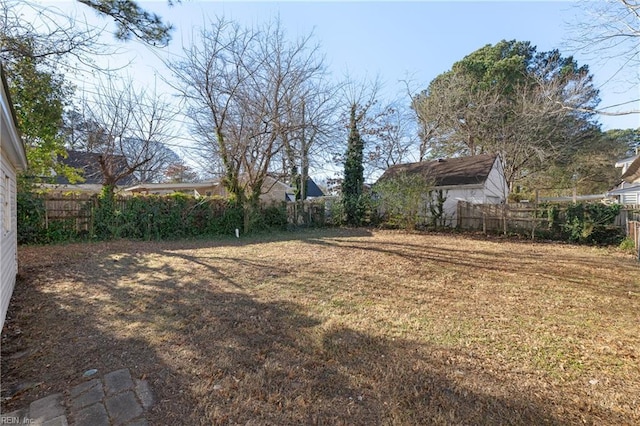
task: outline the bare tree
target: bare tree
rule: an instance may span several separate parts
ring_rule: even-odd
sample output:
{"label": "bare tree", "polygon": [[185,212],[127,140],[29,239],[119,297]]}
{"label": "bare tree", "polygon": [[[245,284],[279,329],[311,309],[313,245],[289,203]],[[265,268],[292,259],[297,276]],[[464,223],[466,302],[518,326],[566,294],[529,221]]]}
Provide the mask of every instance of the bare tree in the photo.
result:
{"label": "bare tree", "polygon": [[300,121],[291,119],[303,116],[305,93],[313,81],[324,74],[324,65],[310,36],[300,38],[292,42],[288,42],[278,20],[257,28],[244,28],[236,23],[220,18],[201,31],[197,40],[184,50],[184,59],[168,64],[178,82],[174,85],[182,94],[193,123],[193,131],[201,141],[202,154],[222,169],[224,187],[245,209],[244,230],[248,231],[252,214],[264,189],[265,180],[273,167],[272,161],[282,152],[285,140],[292,141],[301,130]]}
{"label": "bare tree", "polygon": [[163,143],[159,142],[157,138],[162,138],[162,140],[168,141],[168,135],[163,134],[157,136],[154,142],[150,143],[146,140],[138,138],[129,138],[124,141],[122,148],[122,155],[126,158],[133,158],[140,156],[143,158],[149,158],[149,161],[137,169],[133,174],[135,181],[141,183],[155,183],[164,180],[168,168],[172,165],[181,162],[180,156]]}
{"label": "bare tree", "polygon": [[[572,25],[574,35],[569,41],[570,48],[592,55],[595,60],[602,62],[614,61],[618,63],[618,70],[607,80],[619,79],[630,75],[629,87],[634,91],[640,80],[640,29],[640,0],[616,0],[590,1],[584,0],[574,6],[585,12],[588,18],[583,22],[578,22]],[[631,104],[640,102],[640,97],[617,105],[606,105],[592,110],[602,115],[615,116],[640,113],[640,108],[632,107]]]}
{"label": "bare tree", "polygon": [[85,123],[89,123],[85,145],[87,151],[99,154],[99,164],[104,179],[103,184],[109,192],[113,190],[118,181],[138,173],[141,177],[151,172],[160,164],[168,163],[176,159],[166,153],[171,152],[162,144],[172,139],[170,122],[173,116],[168,104],[154,94],[149,94],[143,89],[136,90],[130,80],[121,87],[117,87],[113,79],[99,85],[94,99],[85,103]]}
{"label": "bare tree", "polygon": [[413,97],[413,106],[420,129],[421,142],[420,147],[420,162],[430,158],[451,156],[456,154],[475,155],[482,153],[483,149],[481,141],[492,134],[485,124],[491,122],[491,116],[495,114],[500,101],[500,92],[495,90],[480,89],[470,90],[474,83],[471,77],[462,73],[449,72],[441,75],[432,81],[427,90]]}
{"label": "bare tree", "polygon": [[385,170],[391,166],[412,160],[412,151],[416,147],[418,139],[415,123],[415,117],[404,105],[398,102],[394,102],[383,108],[375,117],[375,130],[368,135],[368,146],[365,155],[365,168],[371,169],[369,174]]}
{"label": "bare tree", "polygon": [[282,173],[294,189],[296,199],[304,200],[307,195],[306,183],[309,178],[309,171],[315,156],[311,154],[318,154],[329,149],[335,141],[336,131],[336,121],[335,114],[338,108],[336,93],[336,87],[328,82],[323,74],[300,90],[292,93],[296,98],[287,99],[286,111],[289,116],[287,121],[291,126],[290,131],[282,134],[283,150],[281,154],[282,160]]}
{"label": "bare tree", "polygon": [[52,70],[64,70],[68,72],[76,72],[81,68],[104,72],[108,71],[98,67],[95,62],[97,57],[118,55],[118,48],[101,42],[100,37],[104,30],[90,25],[84,20],[66,13],[54,6],[16,0],[0,1],[0,59],[7,65],[26,59],[33,61]]}
{"label": "bare tree", "polygon": [[172,183],[197,182],[198,178],[198,174],[187,165],[183,160],[179,160],[172,164],[167,167],[165,171],[165,181]]}

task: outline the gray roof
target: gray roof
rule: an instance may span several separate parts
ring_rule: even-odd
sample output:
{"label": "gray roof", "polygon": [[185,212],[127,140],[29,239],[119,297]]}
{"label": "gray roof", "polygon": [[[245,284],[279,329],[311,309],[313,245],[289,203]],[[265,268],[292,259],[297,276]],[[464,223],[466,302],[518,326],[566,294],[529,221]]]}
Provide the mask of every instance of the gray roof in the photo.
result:
{"label": "gray roof", "polygon": [[[61,158],[59,161],[65,165],[73,168],[81,170],[84,180],[83,184],[104,184],[104,177],[99,163],[99,159],[102,154],[96,153],[68,150],[68,158]],[[117,185],[122,186],[128,186],[136,183],[135,177],[132,174],[122,179],[118,180]],[[126,159],[122,156],[113,156],[114,161],[121,170],[126,170]],[[63,176],[56,176],[55,183],[60,184],[69,184],[68,180]]]}
{"label": "gray roof", "polygon": [[305,195],[308,197],[321,197],[325,195],[315,182],[309,177],[307,178]]}
{"label": "gray roof", "polygon": [[434,186],[438,187],[445,186],[480,185],[485,183],[498,155],[488,154],[482,155],[435,160],[433,161],[402,164],[392,166],[385,171],[379,180],[392,178],[402,173],[411,174],[419,173],[426,178],[434,181]]}
{"label": "gray roof", "polygon": [[629,183],[633,183],[640,180],[640,156],[638,156],[628,167],[624,174],[621,177],[622,180]]}
{"label": "gray roof", "polygon": [[607,193],[608,196],[620,195],[629,193],[640,192],[640,183],[639,185],[635,185],[616,189],[612,190]]}

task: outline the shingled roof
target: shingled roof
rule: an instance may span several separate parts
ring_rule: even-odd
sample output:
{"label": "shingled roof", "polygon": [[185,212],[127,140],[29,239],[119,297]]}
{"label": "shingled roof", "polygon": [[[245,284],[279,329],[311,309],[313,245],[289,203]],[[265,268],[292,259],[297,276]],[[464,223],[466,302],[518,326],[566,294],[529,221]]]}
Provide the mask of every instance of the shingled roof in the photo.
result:
{"label": "shingled roof", "polygon": [[449,186],[472,185],[481,185],[485,183],[496,160],[497,156],[492,154],[485,154],[473,156],[444,159],[440,159],[432,161],[402,164],[392,166],[385,171],[379,180],[389,179],[403,173],[410,174],[414,174],[418,173],[433,181],[435,187]]}
{"label": "shingled roof", "polygon": [[639,181],[640,181],[640,155],[635,158],[635,159],[628,167],[624,174],[621,177],[622,180],[629,183],[633,183]]}
{"label": "shingled roof", "polygon": [[[104,184],[104,177],[101,170],[99,162],[99,158],[101,154],[88,152],[69,150],[67,158],[61,158],[60,160],[64,165],[81,170],[84,180],[83,184]],[[117,185],[124,186],[131,185],[136,183],[134,176],[130,175],[117,181]],[[120,156],[114,156],[114,160],[118,162],[121,170],[126,169],[126,161],[124,157]],[[56,176],[55,184],[69,184],[69,181],[63,176]]]}

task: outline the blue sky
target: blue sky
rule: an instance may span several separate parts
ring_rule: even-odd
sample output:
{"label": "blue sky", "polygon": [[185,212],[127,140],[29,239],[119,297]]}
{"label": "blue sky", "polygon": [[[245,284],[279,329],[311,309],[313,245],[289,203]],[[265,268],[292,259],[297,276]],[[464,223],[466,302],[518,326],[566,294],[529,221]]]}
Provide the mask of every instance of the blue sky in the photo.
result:
{"label": "blue sky", "polygon": [[[379,76],[384,85],[383,96],[395,99],[403,93],[404,86],[399,80],[409,80],[416,90],[425,88],[433,78],[451,68],[453,63],[486,44],[494,44],[503,39],[529,41],[541,51],[557,48],[566,56],[574,54],[580,65],[588,63],[602,94],[600,108],[640,98],[637,69],[615,75],[621,65],[614,62],[606,63],[571,50],[567,42],[572,34],[570,25],[590,19],[578,4],[570,1],[504,2],[421,1],[401,2],[364,1],[286,2],[185,1],[170,8],[165,0],[139,3],[146,9],[157,13],[176,27],[171,45],[154,53],[139,42],[118,43],[110,34],[105,34],[105,41],[119,46],[120,55],[109,57],[110,66],[129,64],[121,71],[142,84],[158,83],[152,76],[167,74],[158,57],[170,58],[181,53],[181,46],[189,44],[193,34],[209,20],[221,15],[247,25],[260,23],[278,16],[290,37],[314,33],[314,40],[320,44],[333,75],[341,79],[347,74],[357,78]],[[113,26],[108,19],[97,17],[93,11],[77,2],[44,2],[46,6],[54,6],[64,13],[74,13],[94,25],[113,30]],[[604,129],[640,127],[640,114],[617,117],[599,117]],[[77,86],[90,90],[94,81],[90,75],[75,74]],[[640,109],[639,101],[625,107]]]}
{"label": "blue sky", "polygon": [[[565,55],[575,54],[580,64],[588,64],[601,91],[602,107],[640,98],[640,86],[628,84],[630,71],[610,79],[620,67],[615,63],[604,63],[580,53],[572,52],[567,43],[571,33],[571,24],[590,19],[574,1],[507,2],[417,1],[408,2],[354,1],[297,2],[185,1],[170,8],[166,1],[140,2],[147,9],[157,13],[176,27],[172,44],[159,55],[166,57],[180,53],[182,44],[188,44],[195,28],[205,25],[209,18],[221,15],[247,25],[254,24],[279,16],[290,36],[314,34],[315,41],[319,42],[334,75],[339,79],[347,73],[355,77],[380,77],[385,84],[385,94],[392,98],[404,90],[400,80],[409,79],[416,88],[423,88],[439,74],[449,69],[453,63],[486,44],[493,44],[503,39],[529,41],[542,51],[558,48]],[[134,41],[120,47],[125,52],[120,60],[133,58],[133,64],[125,71],[137,79],[144,79],[155,72],[164,73],[161,63],[143,46]],[[620,117],[600,117],[604,128],[640,128],[640,114]],[[84,6],[74,2],[55,2],[56,6],[63,11],[74,9],[96,25],[108,24],[107,20],[98,18]],[[111,58],[111,64],[118,64],[118,59]],[[639,109],[637,103],[629,106]]]}

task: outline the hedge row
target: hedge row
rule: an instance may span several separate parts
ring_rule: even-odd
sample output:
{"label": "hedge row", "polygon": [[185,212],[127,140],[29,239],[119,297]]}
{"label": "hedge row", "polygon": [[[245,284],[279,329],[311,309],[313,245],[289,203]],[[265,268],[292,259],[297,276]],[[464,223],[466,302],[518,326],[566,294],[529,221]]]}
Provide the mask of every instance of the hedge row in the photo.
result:
{"label": "hedge row", "polygon": [[[234,235],[236,227],[242,231],[244,214],[242,207],[221,198],[204,197],[197,199],[192,196],[180,194],[165,196],[150,195],[123,197],[97,196],[80,201],[69,197],[69,203],[78,202],[82,203],[73,215],[66,217],[52,217],[45,207],[46,197],[32,192],[23,192],[18,194],[18,241],[22,244],[44,244],[60,242],[95,240],[107,240],[117,238],[140,240],[158,240],[228,235]],[[286,206],[281,205],[260,208],[251,218],[251,230],[260,231],[286,228],[287,220]]]}

